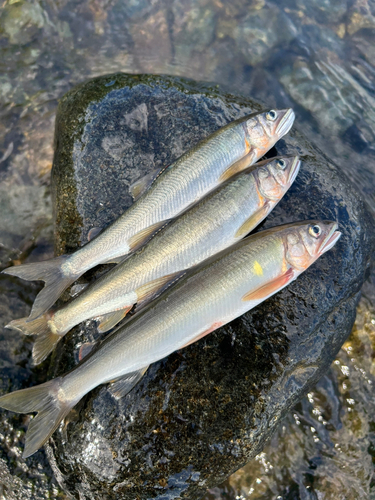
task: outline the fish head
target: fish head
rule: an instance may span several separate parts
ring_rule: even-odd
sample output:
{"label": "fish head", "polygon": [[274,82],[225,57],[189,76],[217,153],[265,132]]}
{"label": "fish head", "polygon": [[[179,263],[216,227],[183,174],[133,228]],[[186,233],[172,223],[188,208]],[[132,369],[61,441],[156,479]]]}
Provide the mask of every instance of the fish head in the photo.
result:
{"label": "fish head", "polygon": [[258,157],[259,158],[265,154],[277,141],[287,133],[288,133],[293,124],[295,117],[294,111],[290,108],[289,109],[279,110],[271,110],[253,115],[249,119],[245,121],[245,132],[247,142],[251,150],[255,151]]}
{"label": "fish head", "polygon": [[262,196],[268,200],[277,201],[281,199],[294,181],[298,173],[301,163],[298,156],[290,157],[284,156],[266,160],[255,165],[260,167],[253,171],[257,181],[259,191]]}
{"label": "fish head", "polygon": [[319,257],[324,253],[333,247],[341,236],[341,232],[337,231],[338,223],[331,221],[306,221],[296,225],[292,225],[287,229],[284,241],[286,252],[286,259],[291,266],[296,269],[301,271],[306,269]]}

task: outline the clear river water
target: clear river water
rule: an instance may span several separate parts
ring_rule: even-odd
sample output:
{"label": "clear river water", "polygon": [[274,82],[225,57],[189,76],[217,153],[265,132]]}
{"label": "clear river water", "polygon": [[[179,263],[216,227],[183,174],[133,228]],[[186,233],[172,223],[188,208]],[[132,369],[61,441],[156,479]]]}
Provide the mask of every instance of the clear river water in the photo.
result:
{"label": "clear river water", "polygon": [[[52,257],[53,237],[50,173],[52,165],[54,122],[58,99],[76,84],[99,75],[116,72],[172,74],[216,83],[227,91],[259,99],[268,107],[294,107],[298,128],[340,166],[375,214],[375,2],[370,0],[125,0],[3,0],[0,9],[0,270],[14,261],[25,262]],[[326,500],[331,499],[375,499],[374,461],[375,456],[375,278],[374,272],[363,291],[353,331],[326,375],[290,414],[261,454],[221,485],[209,491],[204,499]],[[35,287],[21,287],[3,276],[0,280],[1,307],[6,307],[8,294],[12,292],[26,312],[35,296]],[[11,333],[2,329],[5,320],[0,316],[0,340]]]}

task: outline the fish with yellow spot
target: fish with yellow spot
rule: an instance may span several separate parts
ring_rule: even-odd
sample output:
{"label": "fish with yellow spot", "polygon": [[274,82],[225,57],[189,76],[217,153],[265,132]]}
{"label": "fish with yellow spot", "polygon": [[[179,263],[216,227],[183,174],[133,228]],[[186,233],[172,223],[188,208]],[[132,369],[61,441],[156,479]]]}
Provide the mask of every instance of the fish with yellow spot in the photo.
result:
{"label": "fish with yellow spot", "polygon": [[[46,442],[62,420],[84,395],[99,385],[112,382],[109,388],[114,397],[120,397],[128,393],[141,378],[149,365],[194,342],[221,325],[225,324],[248,311],[292,282],[319,257],[334,246],[341,234],[337,229],[337,222],[305,221],[267,230],[246,238],[199,265],[158,298],[132,317],[121,327],[106,338],[97,349],[84,358],[75,368],[66,374],[40,385],[8,394],[0,397],[0,406],[9,410],[22,413],[38,412],[30,422],[23,457],[29,456]],[[264,272],[259,274],[259,264]]]}
{"label": "fish with yellow spot", "polygon": [[284,135],[290,130],[295,116],[292,108],[283,110],[271,110],[246,116],[230,123],[209,136],[183,155],[168,167],[153,173],[134,185],[132,191],[137,199],[127,211],[85,245],[70,255],[64,255],[51,260],[36,263],[10,267],[2,272],[28,280],[40,280],[45,282],[45,286],[35,299],[29,319],[35,319],[48,310],[60,296],[62,292],[85,272],[101,263],[116,261],[133,252],[144,244],[162,227],[223,182],[256,162]]}
{"label": "fish with yellow spot", "polygon": [[260,265],[258,261],[255,261],[253,267],[256,275],[258,276],[262,276],[263,274],[263,269],[261,265]]}
{"label": "fish with yellow spot", "polygon": [[[76,298],[57,310],[51,310],[32,322],[25,318],[13,321],[6,327],[15,329],[29,335],[36,335],[33,351],[33,362],[37,364],[44,360],[49,353],[67,332],[77,324],[91,318],[101,316],[99,331],[106,332],[122,320],[134,304],[145,304],[176,280],[188,269],[242,239],[266,217],[280,200],[294,181],[299,171],[300,161],[298,157],[280,157],[260,162],[231,178],[163,229],[144,247],[97,280]],[[257,273],[263,273],[260,265],[257,261],[254,265]]]}

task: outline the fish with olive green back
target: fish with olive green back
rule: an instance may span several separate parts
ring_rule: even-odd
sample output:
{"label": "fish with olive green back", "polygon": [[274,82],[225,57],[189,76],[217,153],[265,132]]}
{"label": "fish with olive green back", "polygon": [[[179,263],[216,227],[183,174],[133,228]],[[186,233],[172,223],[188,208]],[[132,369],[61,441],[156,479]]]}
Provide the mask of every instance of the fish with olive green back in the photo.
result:
{"label": "fish with olive green back", "polygon": [[45,282],[45,286],[36,298],[31,311],[30,320],[37,318],[51,307],[65,289],[84,273],[98,264],[117,260],[141,247],[153,234],[188,207],[195,203],[225,180],[256,162],[284,135],[290,130],[295,116],[292,109],[287,109],[253,114],[230,123],[202,141],[168,167],[156,174],[150,188],[142,194],[146,187],[137,185],[137,195],[141,195],[128,210],[91,241],[70,255],[64,255],[48,261],[11,267],[2,272],[28,280],[41,280]]}
{"label": "fish with olive green back", "polygon": [[99,326],[101,332],[107,331],[121,321],[134,304],[141,304],[149,301],[182,275],[184,271],[228,247],[244,237],[266,217],[286,192],[294,181],[299,171],[300,162],[298,157],[280,157],[260,162],[232,177],[163,229],[145,246],[97,280],[76,298],[57,310],[51,310],[31,322],[26,318],[12,321],[7,327],[16,329],[28,335],[37,335],[33,350],[33,360],[35,364],[42,362],[66,333],[77,324],[91,318],[104,315]]}
{"label": "fish with olive green back", "polygon": [[62,376],[40,385],[8,394],[0,397],[0,406],[12,411],[23,413],[39,412],[31,421],[26,436],[26,443],[23,457],[29,456],[44,444],[56,429],[61,421],[83,396],[100,384],[111,382],[110,391],[116,397],[121,397],[131,390],[147,370],[148,365],[198,340],[216,329],[248,311],[286,286],[336,243],[340,236],[335,222],[305,221],[271,229],[246,238],[200,265],[157,299],[131,318],[102,342],[98,348],[81,361],[73,370]]}

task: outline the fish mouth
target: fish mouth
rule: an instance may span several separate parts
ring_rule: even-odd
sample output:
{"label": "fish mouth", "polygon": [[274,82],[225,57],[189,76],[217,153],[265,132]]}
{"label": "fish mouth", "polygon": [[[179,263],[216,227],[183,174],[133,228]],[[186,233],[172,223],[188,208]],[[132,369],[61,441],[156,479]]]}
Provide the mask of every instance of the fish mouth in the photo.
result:
{"label": "fish mouth", "polygon": [[298,174],[300,168],[301,162],[298,156],[297,155],[294,159],[290,169],[288,180],[288,184],[291,185],[294,181],[296,177]]}
{"label": "fish mouth", "polygon": [[292,108],[290,108],[285,110],[281,110],[282,116],[276,128],[275,134],[276,133],[279,137],[279,138],[283,136],[288,133],[292,126],[294,122],[295,116],[295,114]]}
{"label": "fish mouth", "polygon": [[332,248],[336,243],[341,236],[343,234],[339,231],[337,231],[338,225],[337,223],[334,223],[331,229],[326,237],[321,244],[319,248],[319,253],[320,255],[326,252]]}

